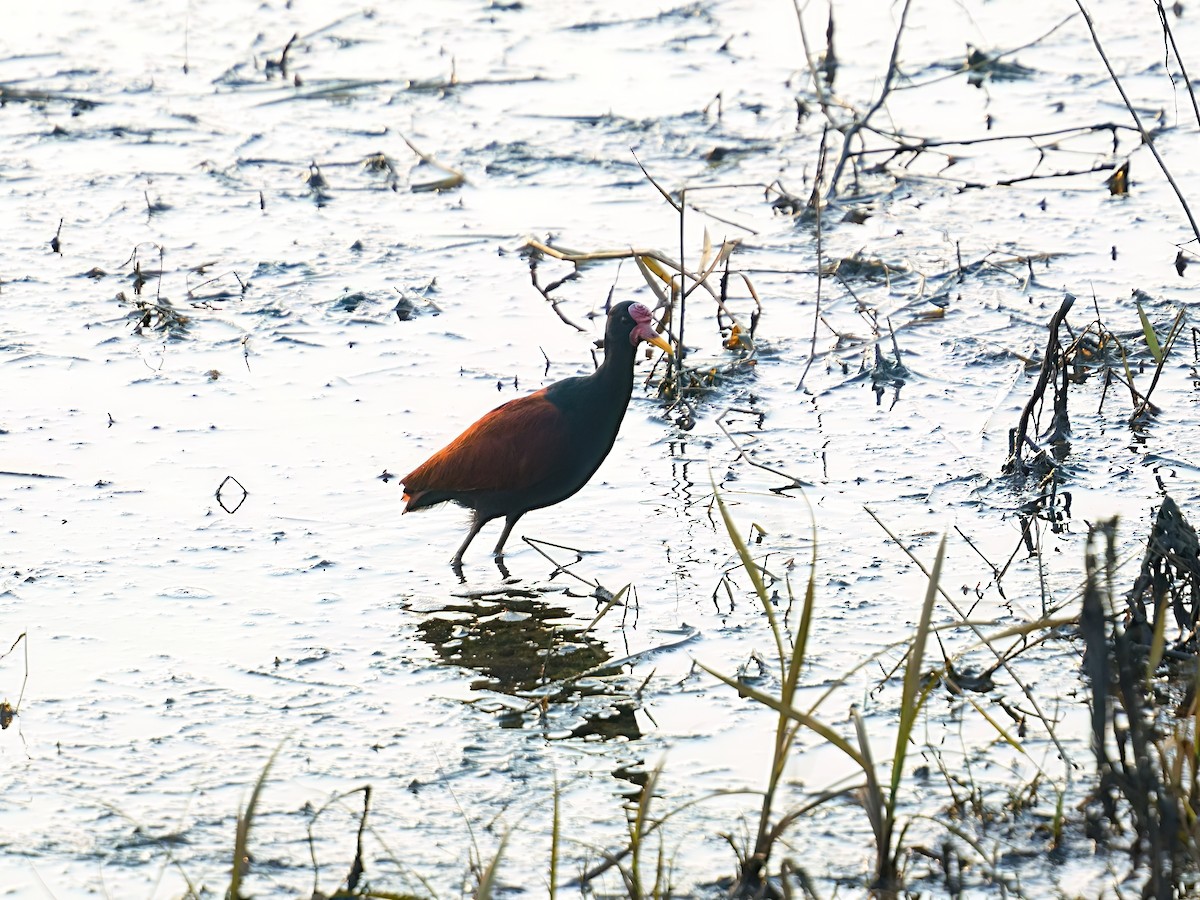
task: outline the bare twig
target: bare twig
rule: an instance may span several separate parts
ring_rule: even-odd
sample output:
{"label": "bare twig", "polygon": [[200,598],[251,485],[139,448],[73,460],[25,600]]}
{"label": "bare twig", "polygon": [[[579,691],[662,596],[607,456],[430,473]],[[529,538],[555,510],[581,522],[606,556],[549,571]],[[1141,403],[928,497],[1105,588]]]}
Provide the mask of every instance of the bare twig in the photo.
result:
{"label": "bare twig", "polygon": [[1112,170],[1118,167],[1114,161],[1098,163],[1087,169],[1078,169],[1069,171],[1036,173],[999,180],[989,184],[974,182],[963,182],[963,190],[996,187],[1006,187],[1029,181],[1057,178],[1065,178]]}
{"label": "bare twig", "polygon": [[1081,136],[1100,131],[1107,131],[1113,134],[1115,140],[1117,130],[1137,131],[1135,127],[1116,123],[1107,122],[1084,126],[1074,126],[1024,134],[991,134],[974,138],[955,139],[951,138],[938,140],[921,138],[913,139],[899,132],[883,131],[878,132],[898,142],[895,147],[884,147],[866,148],[854,152],[852,156],[865,156],[883,154],[899,155],[905,153],[919,153],[927,150],[950,146],[957,147],[967,147],[981,144],[1015,140],[1026,141],[1033,141],[1044,138],[1053,138],[1055,145],[1060,144],[1063,136],[1077,135]]}
{"label": "bare twig", "polygon": [[852,123],[844,132],[841,154],[831,176],[827,196],[827,200],[836,196],[838,183],[850,155],[851,147],[855,138],[868,125],[870,120],[886,101],[891,91],[896,73],[900,44],[912,0],[905,0],[888,64],[888,68],[879,96],[869,109]]}
{"label": "bare twig", "polygon": [[[1179,51],[1163,5],[1162,0],[1155,0],[1156,8],[1164,34],[1164,40],[1168,42],[1179,66],[1182,77],[1191,101],[1198,125],[1200,125],[1200,104],[1198,104],[1196,95]],[[1170,61],[1165,59],[1164,64]]]}
{"label": "bare twig", "polygon": [[1196,240],[1200,242],[1200,229],[1180,188],[1171,174],[1157,148],[1151,135],[1144,126],[1139,115],[1130,100],[1104,51],[1090,15],[1081,0],[1076,0],[1076,4],[1081,12],[1098,53],[1123,101],[1137,127],[1143,142],[1150,150],[1175,194],[1190,224]]}
{"label": "bare twig", "polygon": [[639,167],[647,179],[659,192],[662,196],[674,210],[682,215],[683,209],[682,204],[682,200],[676,201],[669,192],[653,178],[638,158],[631,148],[631,154]]}
{"label": "bare twig", "polygon": [[817,66],[810,49],[803,17],[804,10],[807,6],[807,2],[802,6],[799,0],[792,0],[799,27],[801,39],[810,76],[818,102],[827,118],[832,121],[830,114],[830,99],[820,76]]}
{"label": "bare twig", "polygon": [[415,146],[411,140],[405,136],[401,135],[402,139],[413,153],[424,163],[445,173],[446,177],[430,181],[410,184],[410,192],[438,192],[455,189],[466,182],[465,175],[461,172],[440,162],[434,157]]}
{"label": "bare twig", "polygon": [[795,390],[803,390],[804,381],[816,355],[816,345],[819,323],[822,311],[822,293],[824,268],[822,264],[823,242],[821,188],[827,156],[827,146],[828,126],[822,132],[811,202],[814,209],[816,230],[817,283],[810,352]]}
{"label": "bare twig", "polygon": [[732,412],[747,412],[760,417],[760,427],[763,414],[753,410],[739,410],[729,406],[716,419],[718,426],[724,433],[736,450],[738,457],[750,465],[787,480],[792,483],[775,488],[770,489],[772,493],[778,494],[789,490],[796,489],[803,491],[804,487],[811,487],[812,484],[792,475],[764,464],[752,458],[725,426],[725,418]]}
{"label": "bare twig", "polygon": [[562,301],[551,296],[552,292],[564,283],[575,280],[578,276],[578,269],[543,288],[538,278],[538,256],[530,256],[529,263],[531,282],[534,287],[550,305],[555,314],[566,324],[581,333],[587,333],[585,328],[567,318],[559,306]]}

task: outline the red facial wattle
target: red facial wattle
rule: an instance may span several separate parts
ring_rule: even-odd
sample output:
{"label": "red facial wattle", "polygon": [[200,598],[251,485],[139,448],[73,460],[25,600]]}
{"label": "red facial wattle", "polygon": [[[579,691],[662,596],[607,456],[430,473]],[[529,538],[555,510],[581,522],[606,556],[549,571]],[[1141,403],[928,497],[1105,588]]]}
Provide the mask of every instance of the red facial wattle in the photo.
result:
{"label": "red facial wattle", "polygon": [[638,302],[629,307],[629,313],[635,322],[635,326],[630,333],[630,343],[636,347],[642,340],[668,353],[672,352],[671,345],[653,330],[651,311],[645,306]]}

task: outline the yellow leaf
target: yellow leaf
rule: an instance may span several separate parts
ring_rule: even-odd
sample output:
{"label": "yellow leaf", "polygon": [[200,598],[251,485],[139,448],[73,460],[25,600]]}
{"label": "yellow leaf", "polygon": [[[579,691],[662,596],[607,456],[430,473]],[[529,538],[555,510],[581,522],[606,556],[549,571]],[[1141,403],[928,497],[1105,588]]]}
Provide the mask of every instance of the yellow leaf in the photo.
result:
{"label": "yellow leaf", "polygon": [[1127,159],[1105,182],[1109,189],[1111,195],[1124,195],[1128,194],[1129,188],[1129,181],[1130,163]]}

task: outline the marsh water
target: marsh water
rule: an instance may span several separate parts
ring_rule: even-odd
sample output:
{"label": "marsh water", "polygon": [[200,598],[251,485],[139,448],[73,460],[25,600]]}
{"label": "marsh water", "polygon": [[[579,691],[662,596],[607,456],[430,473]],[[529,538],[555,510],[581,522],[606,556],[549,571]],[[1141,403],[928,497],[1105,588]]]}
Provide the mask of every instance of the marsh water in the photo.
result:
{"label": "marsh water", "polygon": [[[467,894],[500,848],[497,889],[546,894],[557,817],[560,891],[625,891],[615,868],[578,886],[582,873],[629,842],[628,813],[655,770],[653,809],[670,817],[652,841],[678,894],[717,894],[753,834],[774,740],[775,715],[707,674],[696,663],[776,691],[772,633],[713,502],[715,484],[793,625],[814,554],[816,613],[801,693],[845,736],[855,706],[882,749],[895,729],[898,672],[927,585],[922,569],[948,537],[942,585],[976,619],[1004,627],[1077,612],[1087,523],[1119,515],[1122,557],[1135,563],[1163,491],[1200,519],[1200,384],[1191,338],[1177,344],[1153,390],[1159,414],[1130,427],[1130,396],[1096,378],[1073,387],[1066,506],[1028,526],[1019,513],[1037,490],[1001,475],[1011,432],[1036,381],[1049,318],[1070,292],[1075,333],[1097,319],[1121,338],[1143,390],[1154,369],[1133,294],[1160,335],[1196,303],[1195,270],[1173,266],[1191,232],[1179,201],[1137,133],[1074,3],[914,1],[904,28],[896,81],[873,126],[932,144],[921,153],[861,157],[818,224],[785,201],[810,196],[825,123],[792,3],[737,0],[676,5],[463,2],[0,4],[0,646],[0,695],[17,713],[1,733],[0,897],[171,897],[227,890],[238,817],[273,755],[253,815],[246,892],[264,898],[331,892],[350,869],[369,785],[362,863],[377,891]],[[662,364],[643,359],[618,444],[590,485],[566,503],[524,517],[509,547],[506,580],[488,558],[496,525],[477,540],[460,581],[448,567],[467,517],[453,506],[402,517],[397,479],[489,408],[554,380],[592,370],[608,297],[658,303],[632,258],[589,263],[545,298],[530,280],[529,239],[578,252],[649,250],[698,266],[709,243],[734,241],[727,304],[755,348],[728,349],[710,296],[689,296],[684,343],[701,379],[689,413],[658,398]],[[1043,832],[1060,792],[1069,811],[1088,793],[1091,764],[1079,648],[1069,626],[1012,662],[1054,721],[1056,741],[1032,724],[1014,748],[963,699],[938,690],[926,706],[905,777],[908,847],[938,848],[946,838],[946,771],[964,778],[989,810],[1026,803],[975,838],[994,866],[967,886],[985,894],[1001,875],[1033,897],[1110,892],[1125,865],[1068,828],[1066,849],[1048,866]],[[1197,124],[1152,4],[1100,2],[1092,12],[1106,52],[1186,199],[1200,198]],[[871,829],[849,794],[800,815],[777,847],[822,895],[861,895],[870,879]],[[834,2],[837,73],[826,102],[833,118],[867,110],[883,88],[902,5]],[[824,740],[802,729],[784,775],[781,811],[853,782],[853,766]],[[1200,73],[1200,20],[1189,4],[1170,20],[1186,62]],[[1001,672],[977,704],[1027,713],[1024,694]],[[824,50],[829,6],[809,3],[803,15],[813,59]],[[987,667],[968,629],[942,636],[961,665]],[[939,895],[935,866],[917,852],[907,867],[914,889]],[[549,257],[536,270],[542,289],[577,270]],[[971,48],[1005,56],[983,74],[963,71]],[[1104,180],[1128,158],[1131,190],[1114,196]],[[688,195],[683,224],[655,185]],[[877,353],[904,366],[873,382]],[[588,631],[607,596],[629,586]]]}

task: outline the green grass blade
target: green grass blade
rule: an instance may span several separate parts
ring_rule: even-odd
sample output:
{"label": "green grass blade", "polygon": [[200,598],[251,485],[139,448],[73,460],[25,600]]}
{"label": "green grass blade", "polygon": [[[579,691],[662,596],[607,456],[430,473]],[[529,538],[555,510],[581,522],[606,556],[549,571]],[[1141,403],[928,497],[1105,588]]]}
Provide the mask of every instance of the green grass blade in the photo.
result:
{"label": "green grass blade", "polygon": [[497,871],[507,842],[507,833],[501,839],[496,851],[487,869],[483,872],[478,886],[474,896],[474,900],[491,900],[493,893]]}
{"label": "green grass blade", "polygon": [[868,764],[861,754],[851,744],[825,724],[811,715],[787,705],[771,695],[722,674],[697,661],[696,665],[709,674],[734,688],[740,693],[787,716],[813,731],[840,750],[865,771]]}
{"label": "green grass blade", "polygon": [[560,810],[561,790],[556,773],[553,782],[553,814],[551,838],[551,848],[549,878],[549,900],[556,900],[556,891],[557,887],[561,818]]}
{"label": "green grass blade", "polygon": [[975,709],[996,731],[1005,742],[1024,755],[1028,756],[1027,752],[1020,742],[1015,738],[978,703],[969,694],[963,693],[961,696],[969,702]]}
{"label": "green grass blade", "polygon": [[249,862],[248,843],[252,823],[260,797],[270,771],[279,753],[286,742],[286,737],[272,753],[256,781],[246,808],[243,812],[239,813],[236,832],[234,854],[230,885],[226,896],[231,900],[243,900],[240,892],[243,868]]}
{"label": "green grass blade", "polygon": [[934,606],[937,598],[940,576],[945,554],[946,538],[943,534],[936,558],[928,579],[926,593],[917,629],[909,653],[901,699],[901,717],[892,764],[891,793],[893,805],[903,769],[903,764],[911,734],[917,715],[927,693],[921,690],[922,674],[921,670]]}
{"label": "green grass blade", "polygon": [[797,628],[791,659],[783,687],[782,697],[790,706],[793,700],[800,673],[806,654],[807,641],[809,637],[815,602],[815,560],[810,569],[806,585],[805,596],[800,619]]}
{"label": "green grass blade", "polygon": [[860,796],[860,800],[867,814],[878,844],[885,838],[884,829],[886,809],[875,770],[875,763],[871,753],[869,740],[860,710],[856,706],[851,709],[851,714],[855,727],[858,743],[864,762],[863,768],[866,779],[866,787]]}
{"label": "green grass blade", "polygon": [[625,877],[632,898],[640,898],[644,896],[641,868],[641,855],[643,840],[654,828],[649,816],[650,805],[654,798],[657,784],[662,772],[664,763],[660,761],[649,774],[645,783],[641,787],[640,795],[634,818],[630,825],[630,865]]}
{"label": "green grass blade", "polygon": [[779,624],[760,572],[738,531],[714,481],[713,485],[715,498],[730,539],[735,547],[767,616],[776,643],[781,673],[787,671],[787,656],[781,628]]}
{"label": "green grass blade", "polygon": [[1156,363],[1160,363],[1163,358],[1163,351],[1153,328],[1139,300],[1136,305],[1143,332],[1147,346]]}

